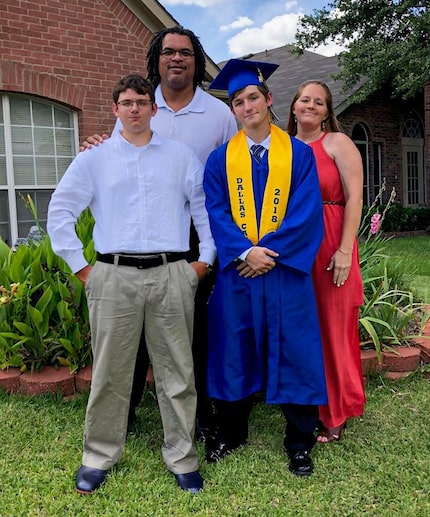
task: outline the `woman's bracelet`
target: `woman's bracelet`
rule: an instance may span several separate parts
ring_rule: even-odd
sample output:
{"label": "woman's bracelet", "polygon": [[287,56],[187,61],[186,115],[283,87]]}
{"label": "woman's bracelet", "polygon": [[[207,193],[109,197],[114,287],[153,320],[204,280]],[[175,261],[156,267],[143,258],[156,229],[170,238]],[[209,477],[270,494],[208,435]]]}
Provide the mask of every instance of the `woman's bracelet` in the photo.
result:
{"label": "woman's bracelet", "polygon": [[352,254],[352,250],[351,252],[347,252],[343,250],[342,250],[339,246],[337,250],[344,254]]}

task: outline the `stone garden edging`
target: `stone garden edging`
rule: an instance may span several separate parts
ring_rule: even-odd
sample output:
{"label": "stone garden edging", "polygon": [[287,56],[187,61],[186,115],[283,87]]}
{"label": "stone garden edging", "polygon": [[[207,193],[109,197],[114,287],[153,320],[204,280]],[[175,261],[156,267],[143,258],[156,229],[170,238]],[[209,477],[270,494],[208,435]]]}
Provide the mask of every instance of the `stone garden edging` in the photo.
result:
{"label": "stone garden edging", "polygon": [[75,374],[71,373],[69,368],[65,366],[57,368],[49,366],[44,368],[41,372],[28,372],[21,373],[18,368],[10,368],[6,370],[0,370],[0,387],[9,393],[21,393],[32,396],[48,393],[61,393],[62,396],[69,397],[82,392],[89,391],[91,382],[91,366],[87,366]]}
{"label": "stone garden edging", "polygon": [[412,346],[392,346],[394,352],[382,351],[382,361],[379,362],[376,350],[361,349],[361,360],[364,377],[369,374],[381,373],[386,378],[393,380],[405,377],[417,369],[422,364],[426,364],[430,363],[430,319],[424,327],[422,336],[414,337]]}

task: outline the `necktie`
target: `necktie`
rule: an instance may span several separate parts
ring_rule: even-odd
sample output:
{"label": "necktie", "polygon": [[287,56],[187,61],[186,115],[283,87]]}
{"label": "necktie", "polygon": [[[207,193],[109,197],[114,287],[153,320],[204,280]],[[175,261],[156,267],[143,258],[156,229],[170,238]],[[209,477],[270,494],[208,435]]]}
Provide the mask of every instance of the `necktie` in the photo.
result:
{"label": "necktie", "polygon": [[255,144],[251,146],[251,152],[256,160],[259,165],[263,153],[265,149],[265,146]]}

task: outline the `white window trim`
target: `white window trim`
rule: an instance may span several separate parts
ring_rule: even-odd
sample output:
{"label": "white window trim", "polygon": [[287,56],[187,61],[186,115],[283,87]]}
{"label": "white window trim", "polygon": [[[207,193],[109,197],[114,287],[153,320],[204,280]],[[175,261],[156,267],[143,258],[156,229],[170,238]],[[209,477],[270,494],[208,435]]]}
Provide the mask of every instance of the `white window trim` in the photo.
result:
{"label": "white window trim", "polygon": [[[6,173],[8,208],[8,217],[11,239],[11,245],[17,241],[18,237],[27,237],[22,235],[18,236],[18,225],[16,196],[18,190],[55,190],[57,184],[49,185],[16,185],[13,170],[12,134],[10,122],[10,95],[15,93],[2,92],[1,94],[3,109],[4,132],[6,161]],[[71,109],[72,121],[72,125],[74,132],[74,146],[75,156],[79,153],[79,134],[78,113]],[[46,101],[50,106],[54,105],[61,106],[55,100],[47,99]],[[30,99],[36,98],[35,96],[27,95],[22,95]]]}

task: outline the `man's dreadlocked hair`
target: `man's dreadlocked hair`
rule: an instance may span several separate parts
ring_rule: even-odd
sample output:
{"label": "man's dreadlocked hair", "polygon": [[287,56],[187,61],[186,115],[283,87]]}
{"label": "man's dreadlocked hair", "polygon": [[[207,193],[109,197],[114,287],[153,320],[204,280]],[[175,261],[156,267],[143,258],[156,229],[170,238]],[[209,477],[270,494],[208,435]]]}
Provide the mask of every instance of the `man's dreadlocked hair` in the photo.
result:
{"label": "man's dreadlocked hair", "polygon": [[164,37],[168,34],[177,34],[185,36],[188,36],[191,41],[193,48],[195,60],[195,73],[193,79],[193,85],[194,89],[204,81],[205,75],[205,64],[206,60],[204,51],[199,39],[191,30],[183,28],[182,26],[176,26],[163,29],[154,35],[147,54],[147,64],[148,78],[155,88],[157,87],[161,80],[158,68],[160,53],[162,49],[162,42]]}

